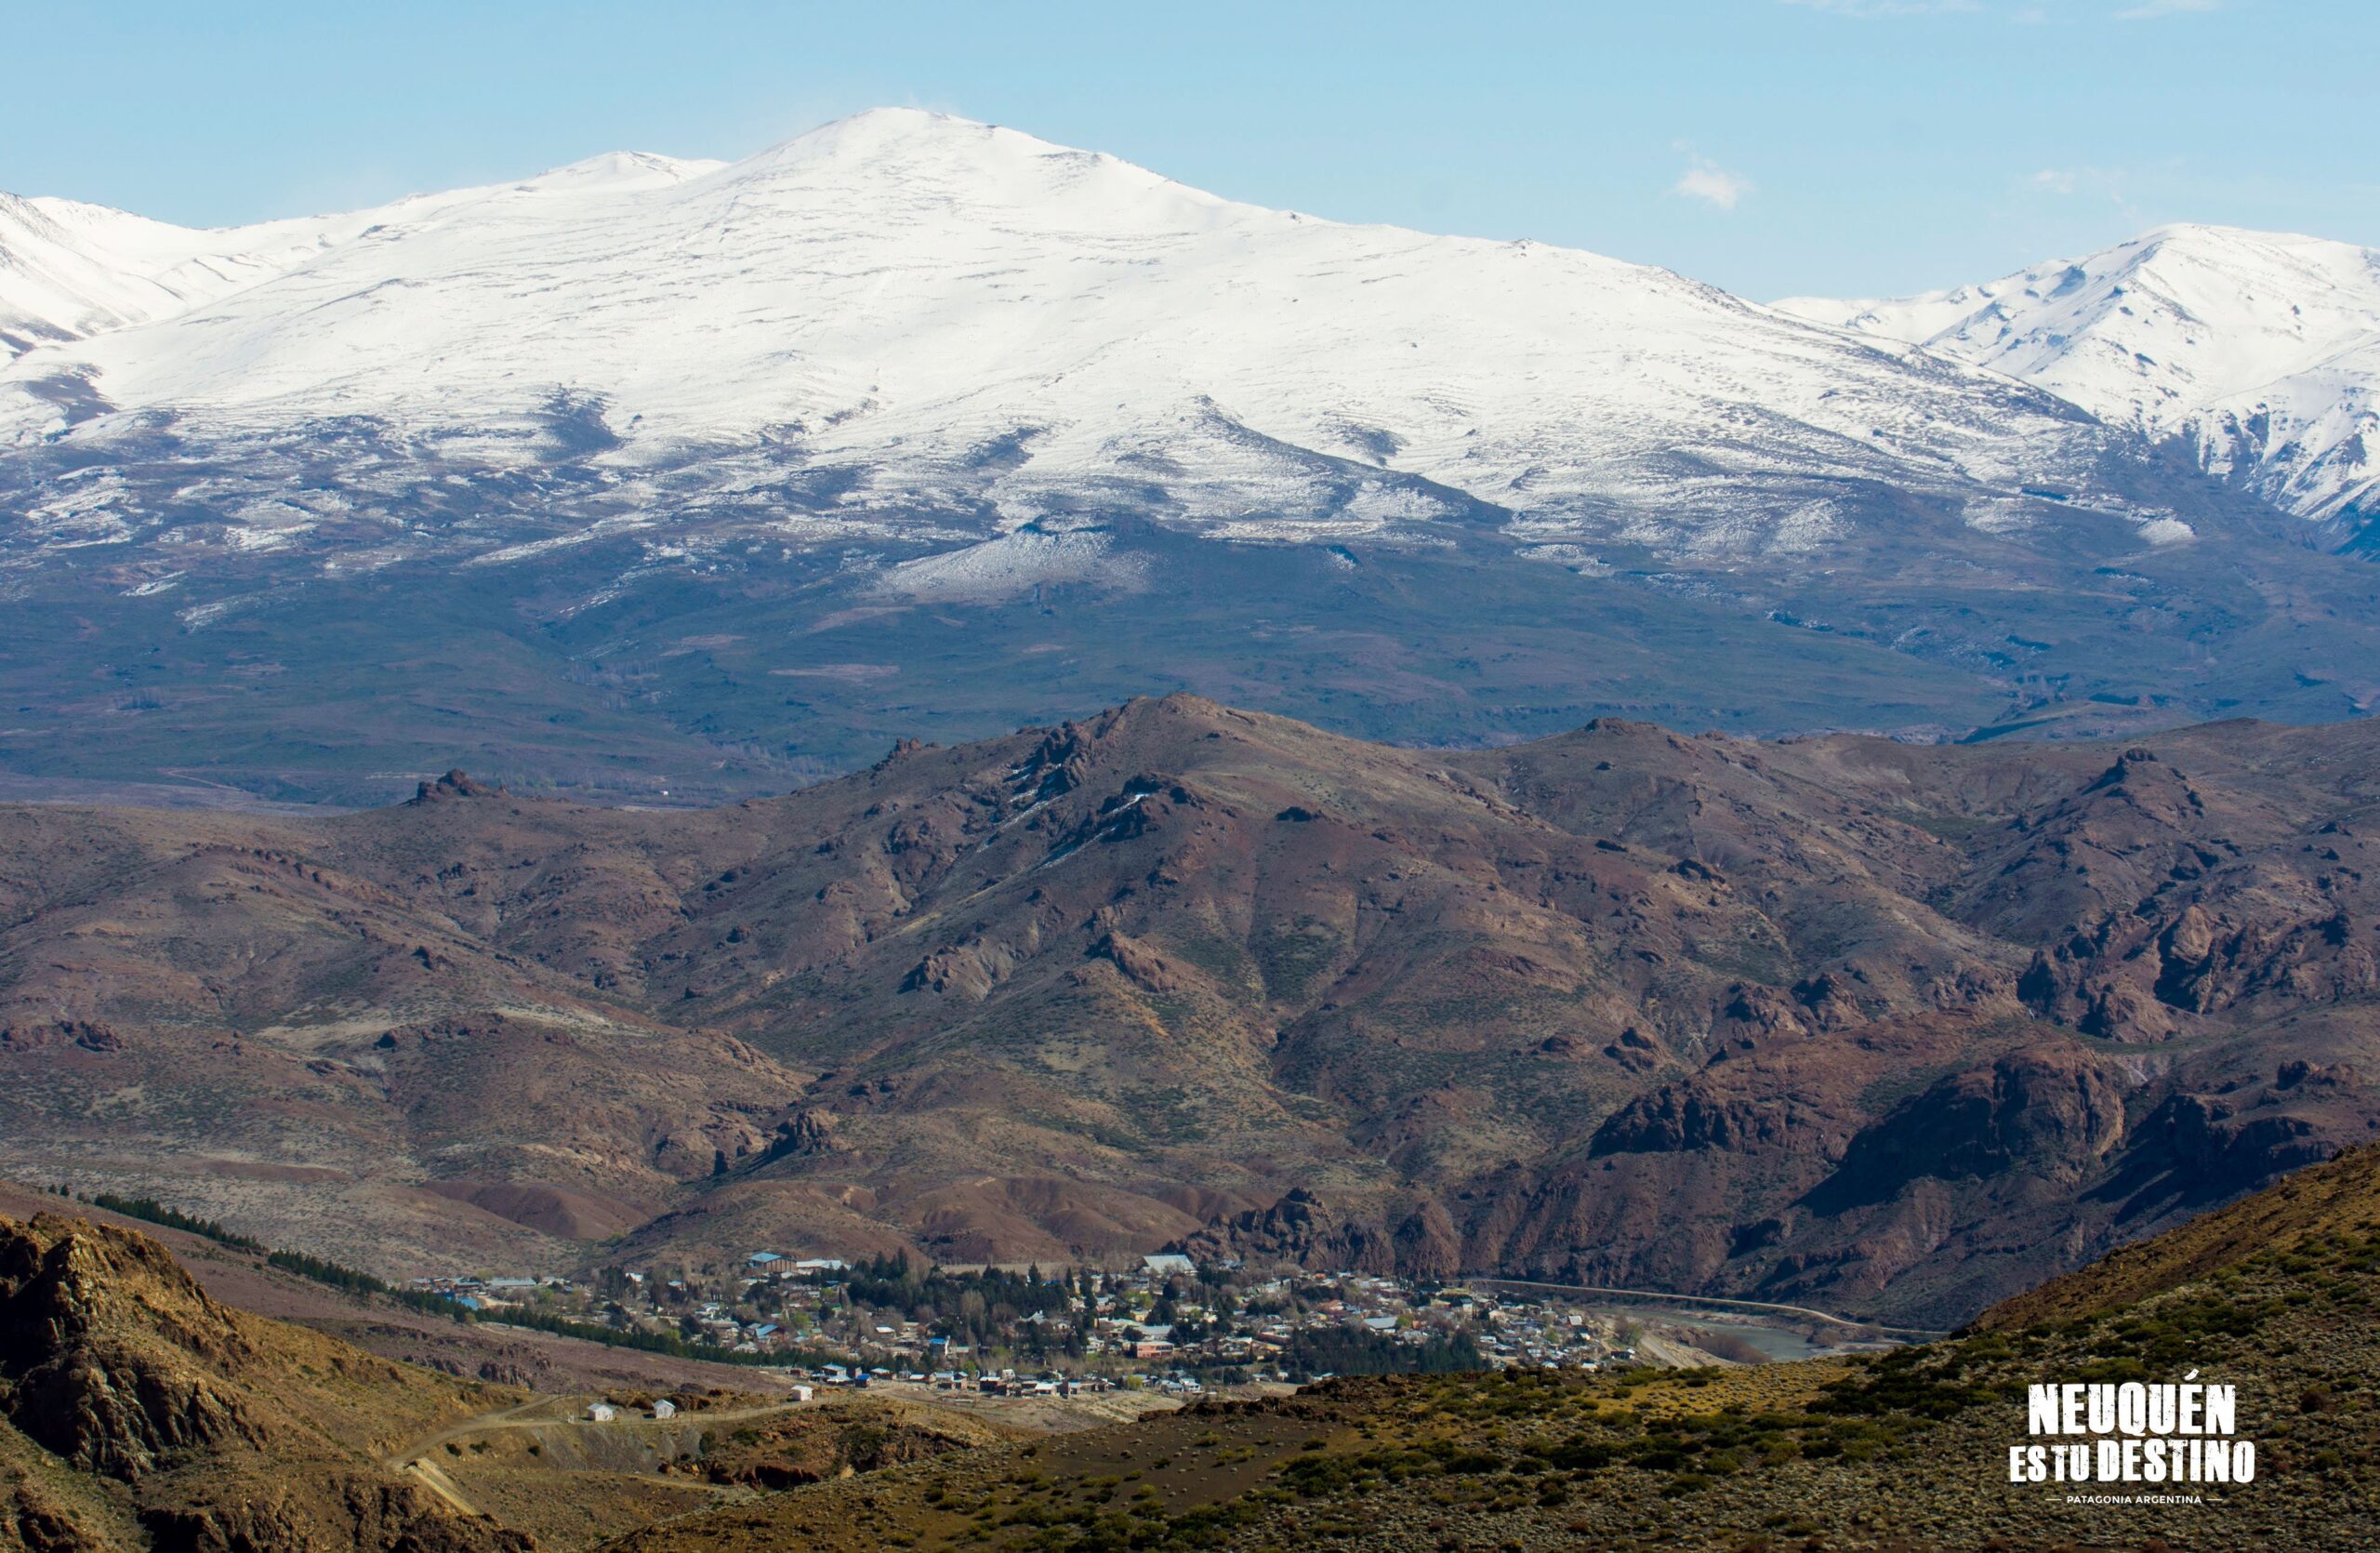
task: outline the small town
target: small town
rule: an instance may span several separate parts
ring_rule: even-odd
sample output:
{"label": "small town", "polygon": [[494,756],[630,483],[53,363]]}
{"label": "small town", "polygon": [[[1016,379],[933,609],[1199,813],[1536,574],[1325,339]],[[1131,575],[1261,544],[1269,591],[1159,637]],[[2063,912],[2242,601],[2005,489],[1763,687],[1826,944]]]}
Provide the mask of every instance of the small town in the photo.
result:
{"label": "small town", "polygon": [[892,1384],[990,1394],[1073,1396],[1123,1387],[1189,1396],[1251,1384],[1301,1384],[1330,1375],[1503,1369],[1587,1370],[1755,1361],[1767,1357],[1731,1327],[1712,1327],[1514,1291],[1291,1268],[1253,1272],[1236,1261],[1201,1265],[1180,1254],[1148,1254],[1129,1270],[921,1267],[902,1257],[856,1262],[755,1250],[728,1273],[604,1268],[584,1281],[554,1276],[436,1277],[412,1281],[414,1297],[450,1301],[465,1320],[534,1326],[634,1347],[765,1367],[804,1385],[861,1387]]}

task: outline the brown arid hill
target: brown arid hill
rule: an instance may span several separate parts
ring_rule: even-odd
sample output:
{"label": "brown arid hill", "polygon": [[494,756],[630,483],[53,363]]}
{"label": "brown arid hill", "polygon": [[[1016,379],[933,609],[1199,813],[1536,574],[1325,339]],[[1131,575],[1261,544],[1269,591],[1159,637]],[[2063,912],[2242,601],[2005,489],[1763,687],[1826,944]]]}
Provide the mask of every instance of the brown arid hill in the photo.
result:
{"label": "brown arid hill", "polygon": [[[1669,1548],[1706,1553],[2334,1553],[2380,1546],[2380,1150],[2366,1147],[1994,1312],[1987,1329],[1891,1353],[1765,1366],[1591,1374],[1520,1371],[1329,1381],[1285,1399],[1205,1402],[1121,1427],[942,1456],[850,1483],[824,1482],[634,1533],[619,1545],[634,1553],[752,1553],[794,1546],[853,1553],[889,1546],[1076,1553],[1110,1549],[1484,1549]],[[2011,1482],[2009,1448],[2030,1444],[2028,1387],[2061,1383],[2177,1382],[2233,1387],[2236,1439],[2255,1448],[2250,1481]]]}
{"label": "brown arid hill", "polygon": [[28,1222],[0,1218],[0,1546],[37,1549],[347,1547],[442,1553],[527,1548],[528,1540],[450,1507],[433,1493],[384,1468],[377,1458],[403,1440],[496,1405],[497,1392],[379,1359],[312,1333],[237,1311],[206,1295],[156,1241],[121,1229],[46,1215]]}
{"label": "brown arid hill", "polygon": [[158,1197],[261,1237],[390,1274],[913,1248],[944,1261],[1119,1259],[1161,1246],[1431,1275],[1468,1270],[1784,1300],[1938,1326],[2374,1135],[2380,1098],[2380,882],[2366,837],[2380,791],[2380,725],[2216,724],[2113,745],[1909,746],[1849,736],[1763,743],[1606,720],[1540,743],[1468,753],[1391,749],[1180,696],[958,749],[903,745],[872,769],[790,795],[697,812],[603,810],[523,798],[451,774],[401,806],[316,820],[119,809],[0,808],[0,1171]]}

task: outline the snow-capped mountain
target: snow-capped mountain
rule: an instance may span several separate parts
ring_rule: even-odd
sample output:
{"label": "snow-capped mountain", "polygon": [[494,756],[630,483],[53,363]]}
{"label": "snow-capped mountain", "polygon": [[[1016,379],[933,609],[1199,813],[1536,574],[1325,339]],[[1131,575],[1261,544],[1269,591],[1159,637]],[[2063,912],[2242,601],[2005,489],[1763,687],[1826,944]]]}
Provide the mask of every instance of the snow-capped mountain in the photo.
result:
{"label": "snow-capped mountain", "polygon": [[951,117],[880,110],[725,165],[627,153],[344,215],[199,232],[45,198],[0,210],[0,551],[1,774],[210,781],[285,798],[370,800],[455,764],[634,796],[775,790],[868,760],[895,736],[976,737],[1161,689],[1191,689],[1382,738],[1458,743],[1554,731],[1606,712],[1748,733],[1839,726],[2073,736],[2214,715],[2347,716],[2380,705],[2380,619],[2362,564],[2286,541],[2291,521],[2159,442],[2163,423],[2093,412],[1993,365],[1756,305],[1670,272],[1572,250],[1346,224],[1230,202],[1117,160]]}
{"label": "snow-capped mountain", "polygon": [[[840,122],[731,166],[610,157],[516,184],[413,199],[345,218],[193,233],[52,202],[22,202],[7,234],[15,333],[39,340],[0,373],[0,445],[71,455],[77,484],[26,487],[19,545],[117,543],[151,533],[250,549],[360,514],[404,528],[403,500],[428,478],[487,483],[509,494],[567,464],[570,489],[521,500],[524,530],[483,524],[475,541],[493,555],[562,538],[549,518],[697,528],[704,513],[903,525],[950,520],[974,537],[1124,509],[1223,538],[1337,538],[1450,518],[1494,524],[1523,539],[1627,541],[1681,556],[1819,551],[1878,522],[2001,532],[2091,523],[2160,542],[2192,531],[2129,473],[2138,449],[2056,398],[1906,346],[1817,326],[1666,272],[1542,245],[1435,236],[1236,205],[1112,158],[938,114],[886,109]],[[189,522],[194,483],[231,524],[219,534]]]}
{"label": "snow-capped mountain", "polygon": [[2051,262],[1990,283],[1896,300],[1785,299],[1778,309],[1991,368],[2047,389],[2111,422],[2188,441],[2205,468],[2307,518],[2350,520],[2380,511],[2380,250],[2314,238],[2200,225],[2172,225],[2086,258]]}

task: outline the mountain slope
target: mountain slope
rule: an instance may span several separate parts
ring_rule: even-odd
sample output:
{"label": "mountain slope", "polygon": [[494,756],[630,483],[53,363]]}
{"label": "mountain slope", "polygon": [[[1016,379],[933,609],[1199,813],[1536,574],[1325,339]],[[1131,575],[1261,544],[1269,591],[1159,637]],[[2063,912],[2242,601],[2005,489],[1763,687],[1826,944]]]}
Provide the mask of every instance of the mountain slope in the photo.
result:
{"label": "mountain slope", "polygon": [[1879,337],[1904,341],[2045,388],[2112,423],[2188,440],[2204,469],[2307,518],[2352,524],[2373,513],[2380,483],[2380,252],[2338,242],[2211,226],[2174,225],[2084,258],[2049,262],[1992,282],[1895,300],[1785,299],[1779,310]]}
{"label": "mountain slope", "polygon": [[697,812],[620,812],[530,799],[450,777],[408,804],[318,821],[22,807],[0,815],[0,1155],[13,1174],[148,1194],[393,1275],[504,1259],[566,1268],[622,1234],[635,1257],[917,1249],[952,1261],[1106,1259],[1179,1241],[1229,1254],[1436,1275],[1480,1269],[1816,1303],[1946,1326],[2032,1281],[2368,1137],[2380,1115],[2380,969],[2364,818],[2374,723],[2297,729],[2224,723],[2125,746],[1914,747],[1846,737],[1764,744],[1610,722],[1524,747],[1454,754],[1375,746],[1178,697],[967,747],[904,747],[868,771],[784,797]]}
{"label": "mountain slope", "polygon": [[374,1458],[410,1435],[467,1418],[483,1407],[486,1388],[393,1364],[299,1329],[245,1315],[216,1302],[155,1241],[128,1231],[42,1215],[26,1224],[0,1217],[0,1482],[20,1546],[44,1547],[143,1546],[198,1548],[334,1546],[449,1553],[525,1548],[530,1543],[483,1520],[458,1516],[425,1487],[384,1470]]}
{"label": "mountain slope", "polygon": [[2380,1212],[2380,1145],[2351,1149],[2328,1162],[2300,1170],[2257,1193],[2143,1241],[2138,1241],[1989,1308],[1971,1324],[1976,1331],[2008,1331],[2099,1316],[2213,1275],[2256,1256],[2337,1236],[2370,1233]]}

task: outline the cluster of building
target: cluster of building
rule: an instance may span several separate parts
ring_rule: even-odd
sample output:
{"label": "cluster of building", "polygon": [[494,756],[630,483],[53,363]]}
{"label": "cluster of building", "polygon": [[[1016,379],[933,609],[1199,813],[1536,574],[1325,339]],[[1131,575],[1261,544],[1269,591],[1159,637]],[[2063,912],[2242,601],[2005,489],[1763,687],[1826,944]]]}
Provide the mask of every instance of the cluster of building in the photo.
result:
{"label": "cluster of building", "polygon": [[882,1267],[755,1250],[731,1269],[706,1272],[606,1269],[588,1280],[505,1277],[416,1280],[415,1288],[451,1298],[491,1321],[528,1309],[552,1320],[763,1361],[782,1355],[782,1367],[811,1385],[856,1386],[892,1382],[994,1394],[1074,1395],[1122,1384],[1191,1392],[1220,1382],[1302,1379],[1337,1371],[1470,1367],[1594,1368],[1638,1361],[1636,1323],[1608,1312],[1555,1299],[1374,1276],[1286,1269],[1260,1275],[1235,1262],[1202,1266],[1181,1254],[1148,1255],[1134,1268],[1023,1274],[1013,1269],[945,1268],[889,1281]]}

